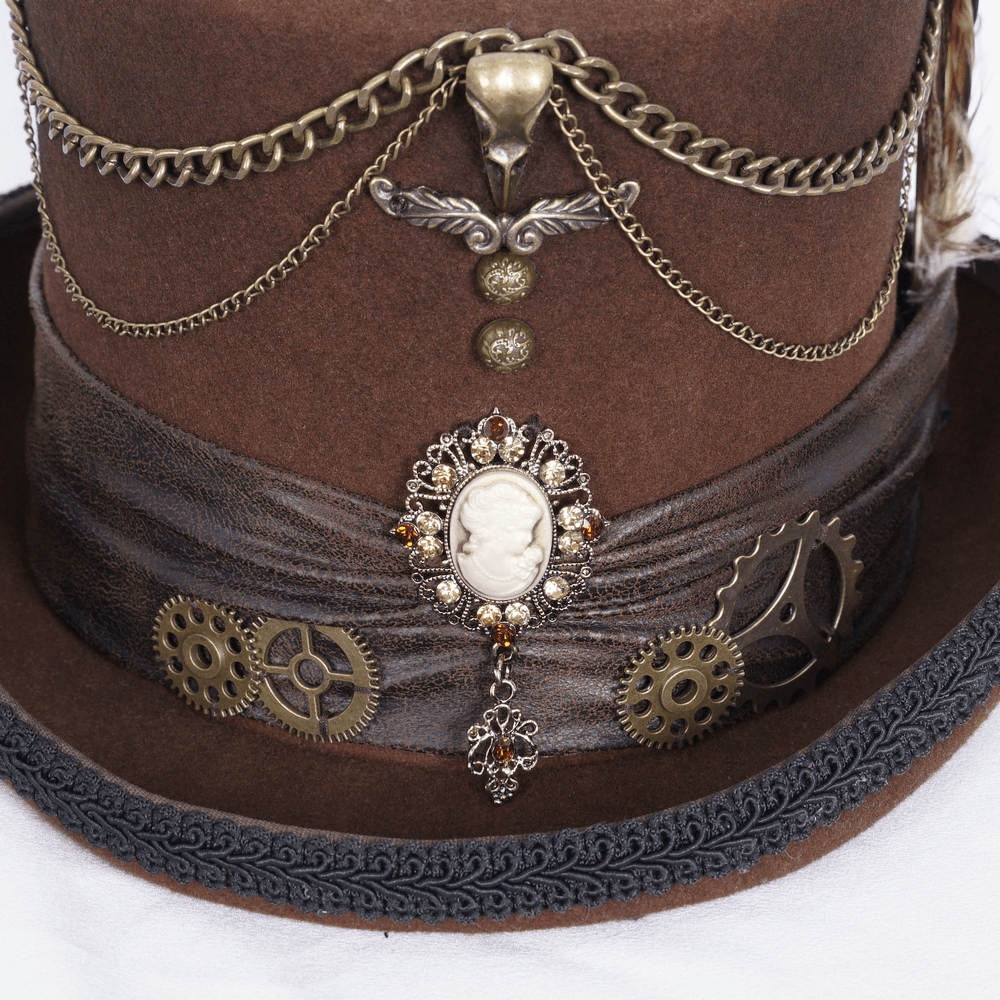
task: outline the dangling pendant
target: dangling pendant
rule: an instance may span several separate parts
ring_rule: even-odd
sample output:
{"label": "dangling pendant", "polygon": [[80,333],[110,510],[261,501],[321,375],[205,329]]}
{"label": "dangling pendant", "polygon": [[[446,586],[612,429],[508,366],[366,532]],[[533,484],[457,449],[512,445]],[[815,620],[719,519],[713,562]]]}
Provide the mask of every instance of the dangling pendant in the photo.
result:
{"label": "dangling pendant", "polygon": [[511,705],[516,689],[509,673],[518,635],[551,621],[582,592],[591,574],[592,546],[606,523],[591,502],[589,476],[582,471],[582,460],[549,430],[534,424],[519,425],[496,410],[473,426],[466,425],[427,448],[427,458],[414,464],[405,510],[393,532],[408,549],[412,575],[423,597],[453,624],[488,635],[493,644],[494,682],[491,688],[492,705],[469,731],[469,767],[475,775],[487,774],[487,789],[499,804],[517,789],[514,771],[532,769],[539,758],[533,739],[539,727]]}
{"label": "dangling pendant", "polygon": [[520,785],[514,775],[519,768],[525,771],[531,770],[538,762],[539,753],[532,739],[539,729],[536,721],[523,719],[521,710],[512,707],[511,703],[517,689],[510,677],[509,661],[513,652],[505,653],[497,643],[493,648],[496,659],[495,680],[490,689],[492,706],[483,713],[482,721],[470,727],[468,733],[470,748],[467,759],[470,771],[475,775],[487,775],[486,788],[496,805],[512,797]]}

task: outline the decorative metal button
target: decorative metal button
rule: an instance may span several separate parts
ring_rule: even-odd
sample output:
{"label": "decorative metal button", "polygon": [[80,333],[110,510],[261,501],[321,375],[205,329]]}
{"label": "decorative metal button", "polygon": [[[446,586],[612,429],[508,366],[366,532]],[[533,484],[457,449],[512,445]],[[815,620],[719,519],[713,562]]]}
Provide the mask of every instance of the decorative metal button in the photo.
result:
{"label": "decorative metal button", "polygon": [[532,359],[535,345],[534,335],[530,326],[522,321],[512,318],[500,318],[485,325],[479,333],[476,343],[476,352],[479,359],[486,367],[499,372],[513,372],[523,367]]}
{"label": "decorative metal button", "polygon": [[510,305],[523,299],[533,290],[536,278],[534,266],[529,257],[505,251],[500,251],[481,258],[475,272],[476,287],[486,300],[501,305]]}

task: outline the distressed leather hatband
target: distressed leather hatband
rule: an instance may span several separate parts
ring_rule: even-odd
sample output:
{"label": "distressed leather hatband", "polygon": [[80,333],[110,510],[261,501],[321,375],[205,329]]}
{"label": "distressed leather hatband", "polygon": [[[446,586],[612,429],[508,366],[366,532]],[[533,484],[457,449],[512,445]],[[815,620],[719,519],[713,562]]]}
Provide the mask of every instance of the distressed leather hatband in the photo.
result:
{"label": "distressed leather hatband", "polygon": [[[156,610],[177,593],[226,605],[248,619],[260,616],[355,628],[363,635],[377,661],[382,686],[378,715],[355,740],[375,746],[464,755],[468,722],[484,708],[488,674],[480,638],[446,622],[419,598],[392,530],[399,510],[272,467],[204,441],[137,407],[100,381],[73,356],[53,326],[41,291],[39,255],[32,276],[32,305],[37,329],[36,394],[29,429],[29,555],[40,589],[55,610],[90,643],[154,681],[164,676],[150,640]],[[756,537],[815,509],[827,521],[836,515],[857,540],[853,555],[865,563],[852,636],[838,652],[842,661],[864,642],[884,618],[902,589],[915,542],[920,472],[942,421],[943,379],[956,325],[953,281],[946,276],[854,393],[814,425],[766,454],[699,487],[614,518],[594,549],[594,576],[578,604],[535,633],[518,656],[519,699],[526,715],[539,720],[538,748],[545,754],[635,746],[615,719],[614,702],[619,678],[640,644],[672,626],[707,622],[716,611],[716,591],[732,579],[734,559],[750,551]],[[747,678],[767,683],[785,668],[784,651],[750,650],[745,655]],[[784,568],[765,565],[737,614],[752,615]],[[807,595],[820,607],[831,603],[836,574],[816,572],[807,580]],[[482,414],[441,414],[442,432]],[[244,714],[268,721],[264,712],[252,705]],[[592,484],[599,504],[601,483]]]}

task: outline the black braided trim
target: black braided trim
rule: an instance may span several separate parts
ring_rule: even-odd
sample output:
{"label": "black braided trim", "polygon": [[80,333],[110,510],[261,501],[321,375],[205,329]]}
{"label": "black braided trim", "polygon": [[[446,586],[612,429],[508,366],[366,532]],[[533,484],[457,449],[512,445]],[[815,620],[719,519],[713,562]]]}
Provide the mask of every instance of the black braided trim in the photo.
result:
{"label": "black braided trim", "polygon": [[147,872],[214,889],[225,887],[242,896],[259,896],[271,904],[289,903],[303,912],[438,923],[448,918],[467,925],[485,917],[494,920],[633,899],[641,893],[661,895],[674,886],[748,870],[766,854],[776,854],[857,806],[971,717],[1000,681],[1000,589],[993,591],[962,626],[831,735],[775,767],[720,794],[677,809],[618,824],[516,838],[427,844],[277,833],[148,800],[102,778],[17,717],[10,705],[0,705],[0,774],[45,813],[121,861],[139,863]]}

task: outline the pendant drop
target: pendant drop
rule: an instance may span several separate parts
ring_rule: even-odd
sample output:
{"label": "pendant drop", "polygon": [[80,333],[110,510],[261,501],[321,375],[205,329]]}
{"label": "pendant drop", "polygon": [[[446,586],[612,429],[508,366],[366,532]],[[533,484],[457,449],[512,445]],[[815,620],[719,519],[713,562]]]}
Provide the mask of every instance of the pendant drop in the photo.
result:
{"label": "pendant drop", "polygon": [[523,719],[521,710],[510,706],[517,689],[510,677],[509,663],[512,653],[494,647],[496,657],[495,680],[490,690],[492,706],[483,713],[482,720],[469,728],[468,766],[473,775],[487,775],[485,787],[497,805],[511,798],[520,785],[514,775],[519,768],[525,771],[533,769],[538,761],[539,753],[533,739],[539,728],[534,720]]}

